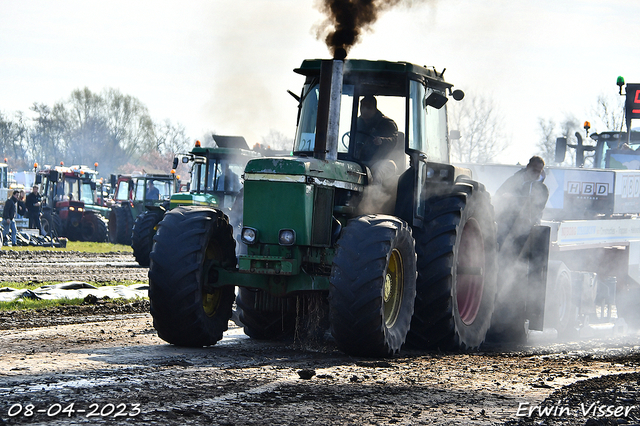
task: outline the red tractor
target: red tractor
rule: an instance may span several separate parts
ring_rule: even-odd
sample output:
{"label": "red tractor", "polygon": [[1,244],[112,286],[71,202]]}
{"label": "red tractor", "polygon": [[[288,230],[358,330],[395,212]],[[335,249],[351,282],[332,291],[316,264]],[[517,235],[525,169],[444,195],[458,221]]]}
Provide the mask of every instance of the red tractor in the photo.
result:
{"label": "red tractor", "polygon": [[42,184],[43,204],[42,228],[47,235],[64,236],[72,240],[99,242],[106,242],[108,238],[107,224],[104,215],[109,210],[96,204],[96,178],[97,172],[85,166],[74,166],[68,167],[58,166],[37,171],[36,184]]}

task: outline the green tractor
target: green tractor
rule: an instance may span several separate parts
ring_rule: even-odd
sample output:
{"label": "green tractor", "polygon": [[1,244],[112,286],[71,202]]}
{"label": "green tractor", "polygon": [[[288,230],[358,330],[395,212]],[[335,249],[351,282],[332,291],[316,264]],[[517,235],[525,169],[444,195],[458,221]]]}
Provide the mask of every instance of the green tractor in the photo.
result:
{"label": "green tractor", "polygon": [[292,158],[256,158],[247,164],[244,174],[244,199],[241,255],[236,255],[232,226],[225,211],[206,206],[181,206],[168,211],[158,228],[149,269],[151,312],[159,337],[172,344],[195,347],[215,344],[227,329],[235,298],[245,333],[254,339],[290,338],[303,332],[312,339],[328,327],[339,349],[353,356],[392,356],[406,344],[414,348],[444,350],[477,348],[484,340],[490,325],[496,293],[496,230],[490,197],[482,185],[470,179],[470,171],[449,164],[449,155],[446,104],[450,96],[459,101],[464,95],[433,69],[402,62],[333,59],[304,61],[296,71],[307,79],[300,95],[297,129]]}
{"label": "green tractor", "polygon": [[36,183],[43,186],[42,195],[43,203],[41,223],[43,231],[48,235],[67,237],[72,240],[96,242],[107,242],[108,234],[106,219],[108,209],[98,204],[96,194],[96,180],[97,172],[85,166],[78,166],[64,167],[61,162],[61,166],[47,167],[36,172]]}
{"label": "green tractor", "polygon": [[228,136],[212,135],[217,147],[202,147],[198,140],[190,153],[181,155],[174,159],[173,169],[176,169],[180,160],[185,164],[192,163],[190,187],[188,191],[178,192],[172,195],[169,202],[154,208],[148,208],[136,217],[131,236],[131,244],[136,261],[142,266],[149,266],[150,262],[149,255],[153,245],[153,240],[158,224],[163,218],[167,210],[180,206],[205,206],[222,210],[231,218],[232,223],[239,225],[242,209],[242,188],[241,177],[245,166],[250,159],[260,157],[259,153],[250,150],[244,138],[240,136]]}
{"label": "green tractor", "polygon": [[176,191],[177,181],[174,174],[150,174],[122,175],[118,176],[112,175],[112,187],[114,187],[114,199],[115,203],[112,207],[109,216],[109,236],[111,243],[128,245],[132,244],[132,231],[135,219],[141,214],[150,210],[158,210],[168,207],[170,196]]}

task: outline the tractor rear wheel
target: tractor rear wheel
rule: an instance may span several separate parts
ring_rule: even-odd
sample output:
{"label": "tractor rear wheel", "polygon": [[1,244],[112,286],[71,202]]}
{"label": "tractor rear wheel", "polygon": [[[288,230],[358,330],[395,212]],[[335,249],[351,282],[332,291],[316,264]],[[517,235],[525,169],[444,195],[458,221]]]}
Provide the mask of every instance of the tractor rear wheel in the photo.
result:
{"label": "tractor rear wheel", "polygon": [[571,272],[563,262],[557,261],[550,261],[547,274],[547,291],[545,311],[545,324],[556,329],[559,336],[572,338],[578,325],[577,307],[573,299],[573,294]]}
{"label": "tractor rear wheel", "polygon": [[496,293],[496,234],[493,210],[488,194],[482,185],[471,181],[463,181],[455,184],[451,192],[433,197],[426,202],[428,209],[422,227],[414,230],[418,260],[418,274],[415,307],[407,342],[410,346],[420,349],[452,350],[477,348],[484,341],[491,323]]}
{"label": "tractor rear wheel", "polygon": [[411,230],[405,222],[394,217],[381,215],[368,215],[349,220],[338,241],[330,278],[329,307],[329,318],[332,334],[339,348],[348,354],[360,356],[387,356],[399,352],[406,338],[414,308],[416,273],[416,262],[415,245]]}
{"label": "tractor rear wheel", "polygon": [[239,311],[239,319],[243,326],[245,334],[254,339],[261,340],[273,340],[293,337],[296,321],[295,298],[280,298],[270,297],[262,291],[257,289],[251,289],[240,287],[236,301]]}
{"label": "tractor rear wheel", "polygon": [[210,284],[209,270],[213,266],[234,267],[236,263],[235,244],[227,216],[217,209],[190,206],[176,208],[166,213],[158,228],[150,257],[151,261],[149,271],[149,295],[154,326],[160,338],[172,344],[183,346],[198,347],[212,345],[221,339],[228,326],[228,322],[232,315],[232,307],[235,296],[234,286],[214,287]]}
{"label": "tractor rear wheel", "polygon": [[133,255],[140,266],[148,267],[150,263],[150,255],[153,244],[153,238],[156,232],[157,226],[163,218],[165,211],[159,210],[157,211],[147,211],[140,214],[136,219],[133,227],[131,239],[131,246],[133,250]]}
{"label": "tractor rear wheel", "polygon": [[109,215],[109,223],[108,227],[109,231],[109,239],[112,244],[120,244],[127,245],[131,244],[131,217],[130,208],[121,205],[119,206],[114,206]]}
{"label": "tractor rear wheel", "polygon": [[80,224],[81,240],[89,242],[108,242],[108,234],[107,225],[104,219],[100,215],[93,213],[86,213],[83,216]]}

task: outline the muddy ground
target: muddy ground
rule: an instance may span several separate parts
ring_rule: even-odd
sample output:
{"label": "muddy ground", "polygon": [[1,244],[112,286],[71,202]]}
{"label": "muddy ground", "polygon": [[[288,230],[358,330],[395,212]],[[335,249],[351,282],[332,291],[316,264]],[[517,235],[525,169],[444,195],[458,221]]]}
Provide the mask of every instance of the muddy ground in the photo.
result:
{"label": "muddy ground", "polygon": [[[215,346],[199,349],[175,347],[160,340],[154,330],[146,301],[123,306],[109,303],[0,315],[0,424],[89,424],[264,425],[268,424],[475,425],[587,425],[640,424],[640,334],[634,330],[621,335],[620,330],[604,329],[575,341],[560,343],[551,334],[533,335],[530,345],[516,348],[488,347],[479,352],[458,354],[405,352],[397,357],[380,360],[348,357],[338,351],[330,340],[313,345],[296,342],[259,342],[248,339],[232,321],[224,339]],[[70,255],[66,261],[48,262],[47,273],[57,268],[75,269],[74,262],[91,262],[87,256]],[[145,274],[147,269],[126,266],[129,255],[113,256],[122,259],[123,276]],[[66,279],[88,280],[80,267]],[[49,282],[27,267],[21,273]],[[105,256],[96,256],[96,262],[105,262]],[[91,275],[97,270],[87,264]],[[6,268],[2,255],[0,268]]]}

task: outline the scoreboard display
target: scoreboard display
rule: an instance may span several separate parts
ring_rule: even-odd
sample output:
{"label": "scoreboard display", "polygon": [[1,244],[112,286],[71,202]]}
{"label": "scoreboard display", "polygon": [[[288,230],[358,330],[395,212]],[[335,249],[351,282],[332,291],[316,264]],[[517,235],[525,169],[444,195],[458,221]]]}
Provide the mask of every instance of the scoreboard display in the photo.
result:
{"label": "scoreboard display", "polygon": [[625,114],[627,122],[628,124],[631,119],[640,119],[640,84],[626,84],[626,91]]}

